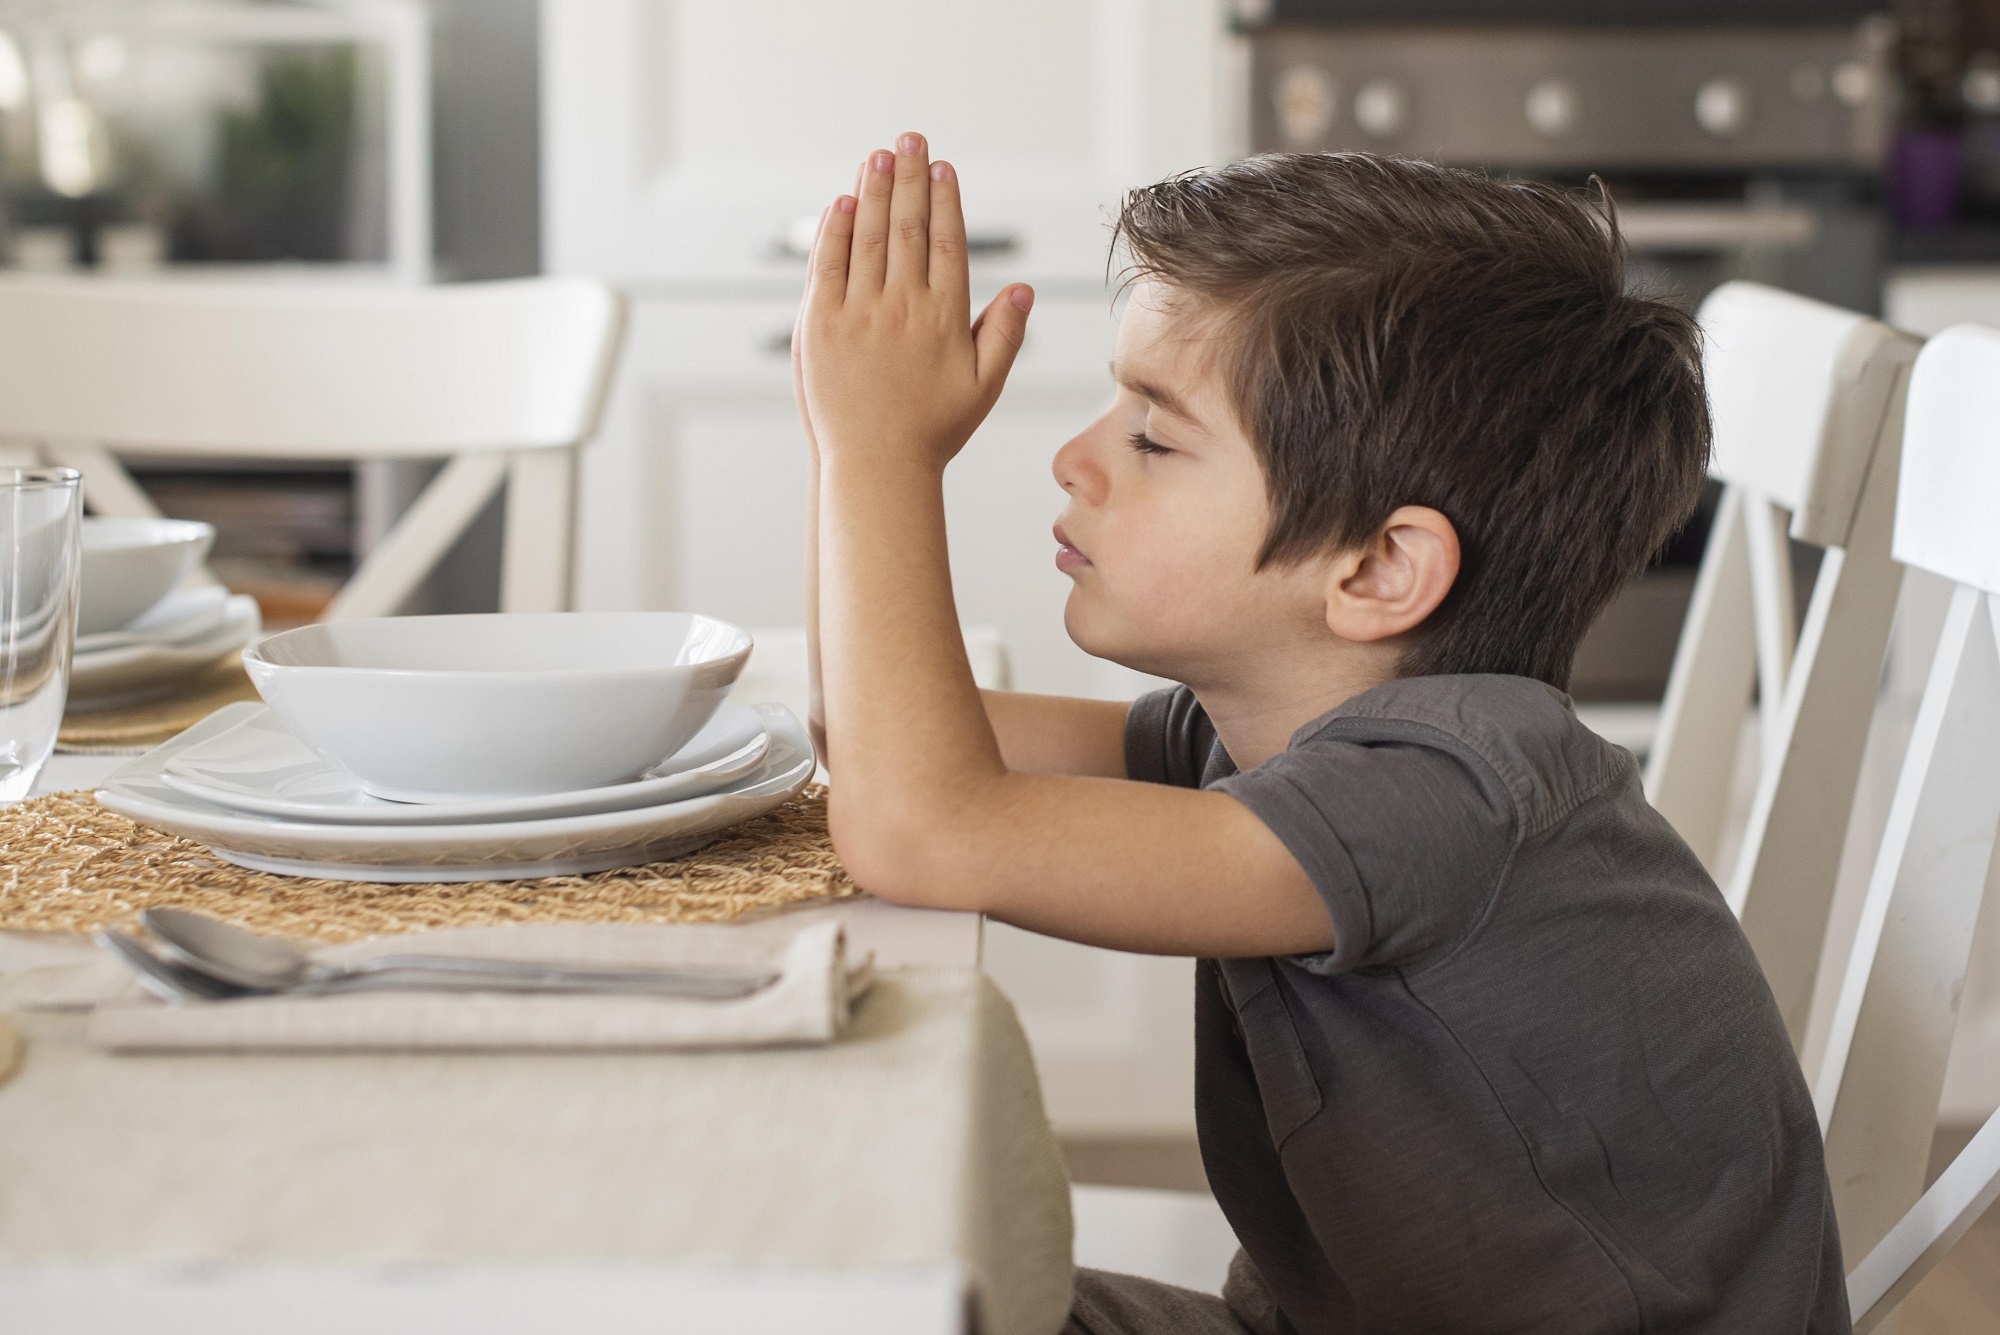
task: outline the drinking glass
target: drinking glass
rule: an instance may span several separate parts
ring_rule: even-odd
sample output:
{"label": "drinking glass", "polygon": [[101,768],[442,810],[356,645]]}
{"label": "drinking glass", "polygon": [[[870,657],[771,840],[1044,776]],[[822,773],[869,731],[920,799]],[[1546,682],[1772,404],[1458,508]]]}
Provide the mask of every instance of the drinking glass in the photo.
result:
{"label": "drinking glass", "polygon": [[24,798],[53,749],[65,705],[79,586],[81,493],[79,474],[71,468],[0,468],[0,802]]}

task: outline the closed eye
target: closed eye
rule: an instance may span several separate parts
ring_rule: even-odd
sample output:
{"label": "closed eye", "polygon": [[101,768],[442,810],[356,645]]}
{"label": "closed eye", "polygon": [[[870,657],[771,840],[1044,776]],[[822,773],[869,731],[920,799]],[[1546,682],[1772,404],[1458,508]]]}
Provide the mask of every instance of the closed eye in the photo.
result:
{"label": "closed eye", "polygon": [[1174,452],[1154,440],[1143,431],[1130,433],[1128,440],[1132,449],[1139,453],[1147,455],[1166,455]]}

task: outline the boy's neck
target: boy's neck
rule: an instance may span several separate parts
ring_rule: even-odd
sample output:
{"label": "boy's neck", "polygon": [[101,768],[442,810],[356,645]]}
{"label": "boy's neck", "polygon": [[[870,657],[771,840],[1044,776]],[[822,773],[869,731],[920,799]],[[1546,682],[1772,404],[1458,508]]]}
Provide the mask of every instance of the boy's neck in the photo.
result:
{"label": "boy's neck", "polygon": [[1189,684],[1239,771],[1252,769],[1285,750],[1297,730],[1359,694],[1396,678],[1395,665],[1398,654],[1377,652],[1310,656],[1295,662],[1267,662],[1227,681]]}

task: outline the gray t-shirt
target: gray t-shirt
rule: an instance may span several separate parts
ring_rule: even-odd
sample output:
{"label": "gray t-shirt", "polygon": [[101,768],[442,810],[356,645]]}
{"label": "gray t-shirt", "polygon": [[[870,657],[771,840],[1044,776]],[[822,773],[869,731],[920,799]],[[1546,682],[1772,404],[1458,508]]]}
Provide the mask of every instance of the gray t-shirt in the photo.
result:
{"label": "gray t-shirt", "polygon": [[1334,922],[1336,949],[1323,955],[1201,961],[1197,987],[1197,1116],[1209,1182],[1271,1299],[1297,1332],[1673,1331],[1842,1332],[1849,1330],[1841,1257],[1814,1110],[1770,992],[1740,929],[1697,859],[1644,798],[1632,758],[1582,727],[1561,692],[1528,678],[1489,675],[1406,678],[1363,693],[1298,731],[1283,754],[1239,774],[1192,693],[1183,687],[1138,700],[1126,725],[1131,778],[1229,792],[1271,827],[1314,882]]}

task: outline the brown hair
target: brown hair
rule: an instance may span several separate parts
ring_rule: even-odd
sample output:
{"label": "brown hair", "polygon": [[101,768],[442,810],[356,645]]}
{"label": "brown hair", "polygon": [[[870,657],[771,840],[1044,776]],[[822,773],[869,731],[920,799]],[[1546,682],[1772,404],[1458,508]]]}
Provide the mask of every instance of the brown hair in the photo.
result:
{"label": "brown hair", "polygon": [[1459,579],[1400,662],[1402,674],[1518,673],[1566,688],[1576,647],[1596,615],[1693,512],[1706,470],[1710,435],[1695,322],[1668,302],[1625,292],[1622,243],[1608,202],[1546,184],[1502,181],[1426,163],[1352,153],[1264,156],[1178,176],[1128,195],[1115,229],[1137,276],[1153,276],[1225,321],[1233,402],[1265,469],[1273,516],[1258,567],[1368,541],[1400,505],[1432,506],[1455,524],[1463,551]]}

